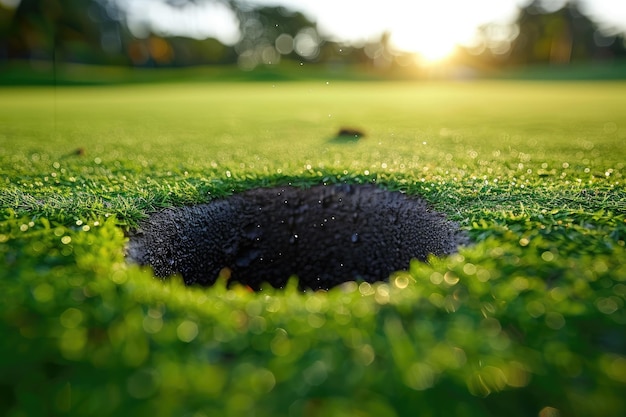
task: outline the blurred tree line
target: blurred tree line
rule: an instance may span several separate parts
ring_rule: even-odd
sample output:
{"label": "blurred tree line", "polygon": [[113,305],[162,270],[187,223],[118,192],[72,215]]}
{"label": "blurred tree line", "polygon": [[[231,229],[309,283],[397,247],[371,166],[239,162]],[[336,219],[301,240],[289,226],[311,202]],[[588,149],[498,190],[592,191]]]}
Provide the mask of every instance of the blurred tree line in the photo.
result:
{"label": "blurred tree line", "polygon": [[491,24],[480,28],[475,46],[465,49],[464,53],[485,64],[495,66],[522,66],[532,64],[566,64],[579,62],[624,59],[626,55],[626,40],[623,32],[615,28],[601,27],[582,12],[577,0],[570,0],[561,9],[554,11],[547,11],[541,0],[533,0],[529,5],[521,9],[515,22],[510,25]]}
{"label": "blurred tree line", "polygon": [[[174,7],[193,7],[204,1],[218,2],[233,11],[239,24],[240,39],[233,45],[227,45],[214,38],[199,40],[185,37],[160,35],[149,28],[140,36],[129,29],[127,17],[117,0],[1,0],[0,5],[0,60],[35,60],[146,67],[175,67],[196,65],[237,64],[243,69],[250,70],[262,65],[274,65],[283,60],[316,62],[339,66],[358,65],[391,70],[416,64],[415,56],[395,49],[389,44],[389,34],[382,34],[379,40],[360,45],[338,43],[320,36],[315,23],[302,13],[281,7],[253,6],[234,0],[160,0]],[[506,25],[486,25],[479,30],[475,44],[460,49],[450,60],[452,64],[471,67],[510,67],[544,63],[559,64],[597,60],[622,59],[626,57],[625,35],[616,29],[602,28],[582,13],[577,1],[571,0],[561,10],[548,11],[541,0],[535,0],[520,10],[516,23]]]}

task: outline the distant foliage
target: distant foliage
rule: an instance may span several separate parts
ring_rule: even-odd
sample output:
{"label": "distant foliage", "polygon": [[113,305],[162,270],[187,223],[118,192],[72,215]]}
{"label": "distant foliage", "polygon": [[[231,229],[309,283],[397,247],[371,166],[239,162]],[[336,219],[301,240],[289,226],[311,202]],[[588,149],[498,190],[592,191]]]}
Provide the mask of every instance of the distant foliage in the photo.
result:
{"label": "distant foliage", "polygon": [[[135,38],[127,26],[124,12],[115,0],[22,0],[16,9],[0,8],[0,56],[12,59],[108,64],[149,67],[172,67],[217,64],[237,65],[244,70],[251,70],[261,66],[275,66],[282,60],[358,66],[389,72],[400,71],[415,60],[408,53],[394,50],[388,43],[390,33],[383,33],[379,40],[360,45],[338,43],[319,34],[316,23],[300,12],[272,6],[252,6],[236,1],[227,2],[239,21],[240,39],[233,45],[226,45],[215,39],[200,40],[160,35],[147,26],[145,36]],[[602,28],[581,11],[577,2],[571,1],[557,11],[548,11],[541,0],[536,0],[521,9],[515,23],[511,25],[486,25],[480,29],[477,44],[470,48],[462,48],[450,61],[457,66],[482,68],[549,63],[556,64],[596,61],[609,61],[626,58],[625,34],[609,28]],[[201,2],[189,1],[171,2],[172,7],[187,7]]]}
{"label": "distant foliage", "polygon": [[479,47],[479,56],[485,63],[515,66],[547,63],[561,65],[577,62],[582,62],[621,59],[626,58],[626,46],[624,34],[614,29],[606,28],[602,29],[579,9],[577,2],[567,2],[564,7],[555,11],[546,11],[541,0],[535,0],[520,10],[518,18],[512,27],[499,27],[495,25],[488,25],[482,28],[482,43]]}

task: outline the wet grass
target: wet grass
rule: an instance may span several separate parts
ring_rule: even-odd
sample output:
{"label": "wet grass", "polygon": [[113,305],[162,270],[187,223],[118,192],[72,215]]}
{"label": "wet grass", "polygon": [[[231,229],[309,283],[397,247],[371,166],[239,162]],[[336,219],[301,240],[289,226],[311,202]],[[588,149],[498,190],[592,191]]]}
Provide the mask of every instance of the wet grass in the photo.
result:
{"label": "wet grass", "polygon": [[[325,81],[302,83],[230,83],[57,88],[13,88],[0,91],[0,289],[4,297],[0,307],[0,415],[38,415],[316,415],[609,416],[626,414],[626,347],[624,302],[626,297],[626,192],[624,188],[626,83],[343,83]],[[302,185],[367,182],[421,196],[465,228],[476,243],[451,257],[418,263],[377,285],[351,283],[327,292],[298,293],[295,283],[284,291],[269,289],[256,294],[240,287],[185,288],[177,278],[163,282],[124,261],[125,232],[158,208],[204,202],[254,187],[292,183]],[[364,130],[368,135],[354,141],[332,140],[343,125]]]}

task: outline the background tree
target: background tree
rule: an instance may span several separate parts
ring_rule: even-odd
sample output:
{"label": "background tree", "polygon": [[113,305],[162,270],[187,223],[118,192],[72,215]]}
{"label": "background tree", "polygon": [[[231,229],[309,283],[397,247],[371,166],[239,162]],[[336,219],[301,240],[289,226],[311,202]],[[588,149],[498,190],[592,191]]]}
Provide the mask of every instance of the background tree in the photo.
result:
{"label": "background tree", "polygon": [[549,11],[542,0],[533,0],[530,4],[521,9],[515,22],[510,25],[486,25],[480,29],[479,37],[483,41],[477,51],[483,62],[493,65],[519,66],[537,64],[568,64],[574,62],[620,58],[626,58],[626,49],[623,33],[605,33],[587,16],[581,11],[578,1],[573,0],[566,3],[561,9]]}
{"label": "background tree", "polygon": [[122,16],[110,0],[21,0],[12,14],[11,18],[4,30],[1,42],[8,58],[52,60],[103,63],[124,63],[122,51],[122,38],[124,30],[121,20]]}
{"label": "background tree", "polygon": [[514,63],[528,64],[546,62],[557,64],[565,64],[575,60],[587,60],[592,56],[594,47],[593,34],[596,30],[592,21],[581,13],[576,2],[567,3],[562,9],[549,13],[545,13],[540,0],[534,0],[531,4],[521,10],[517,22],[519,29],[519,35],[512,43],[511,58]]}
{"label": "background tree", "polygon": [[322,42],[316,28],[316,24],[300,12],[289,10],[283,7],[239,7],[235,6],[240,28],[241,38],[235,47],[238,54],[240,66],[245,69],[251,69],[260,64],[277,64],[282,56],[295,59],[315,60],[319,55],[319,49]]}

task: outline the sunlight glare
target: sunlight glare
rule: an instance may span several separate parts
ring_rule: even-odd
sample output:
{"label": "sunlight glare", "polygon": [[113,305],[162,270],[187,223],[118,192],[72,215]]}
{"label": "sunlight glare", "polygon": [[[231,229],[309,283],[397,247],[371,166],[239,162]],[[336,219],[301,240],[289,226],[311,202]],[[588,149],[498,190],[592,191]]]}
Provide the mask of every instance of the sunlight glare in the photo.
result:
{"label": "sunlight glare", "polygon": [[422,48],[419,54],[422,59],[430,63],[440,62],[453,55],[456,48],[456,44],[446,44],[432,43]]}
{"label": "sunlight glare", "polygon": [[441,37],[433,37],[429,39],[425,39],[420,42],[409,42],[410,38],[405,42],[398,41],[397,45],[398,49],[405,51],[414,53],[422,63],[435,63],[443,61],[453,55],[457,46],[457,41],[451,37]]}
{"label": "sunlight glare", "polygon": [[371,0],[359,1],[353,0],[338,2],[334,0],[275,0],[283,4],[296,6],[317,20],[320,33],[334,40],[349,40],[357,43],[380,40],[382,34],[390,34],[390,45],[396,50],[412,53],[419,57],[418,61],[426,64],[441,61],[454,54],[457,45],[471,44],[479,26],[493,21],[502,22],[512,21],[517,14],[517,4],[525,0],[475,0],[470,2],[462,0],[415,1],[397,0],[385,0],[384,4]]}
{"label": "sunlight glare", "polygon": [[468,16],[476,12],[475,8],[464,6],[466,8],[458,13],[450,14],[452,5],[444,1],[417,5],[401,14],[396,14],[393,19],[394,23],[391,32],[391,41],[394,47],[400,50],[415,53],[421,62],[427,64],[440,62],[453,55],[458,44],[469,42],[475,33],[475,25],[468,22]]}

